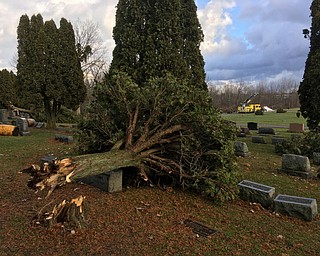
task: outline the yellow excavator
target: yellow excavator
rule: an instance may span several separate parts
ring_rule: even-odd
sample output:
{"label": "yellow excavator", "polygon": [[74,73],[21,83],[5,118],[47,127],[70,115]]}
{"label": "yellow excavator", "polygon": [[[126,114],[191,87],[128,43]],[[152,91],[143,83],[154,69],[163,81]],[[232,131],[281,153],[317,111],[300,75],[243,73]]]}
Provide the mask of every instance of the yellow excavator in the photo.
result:
{"label": "yellow excavator", "polygon": [[258,94],[259,93],[255,93],[252,95],[247,99],[243,102],[241,102],[237,109],[237,112],[240,113],[253,113],[257,111],[257,110],[261,110],[261,105],[257,103],[256,104],[250,103],[254,97],[255,98]]}

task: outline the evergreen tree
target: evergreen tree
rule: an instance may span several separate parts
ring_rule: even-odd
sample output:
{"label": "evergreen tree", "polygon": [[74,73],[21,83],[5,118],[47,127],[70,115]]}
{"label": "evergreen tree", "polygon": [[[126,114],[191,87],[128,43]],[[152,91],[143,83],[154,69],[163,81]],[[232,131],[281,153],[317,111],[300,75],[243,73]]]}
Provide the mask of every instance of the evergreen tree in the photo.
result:
{"label": "evergreen tree", "polygon": [[113,34],[116,46],[113,52],[113,59],[110,67],[110,71],[117,69],[127,73],[140,85],[144,83],[152,77],[163,77],[168,71],[176,77],[182,80],[187,80],[201,88],[206,88],[204,66],[204,61],[199,49],[200,44],[203,40],[203,34],[196,13],[196,7],[193,0],[155,0],[151,1],[139,0],[120,0],[117,6],[116,21],[116,26],[114,27]]}
{"label": "evergreen tree", "polygon": [[310,6],[312,21],[311,27],[310,46],[310,50],[306,61],[304,74],[303,79],[298,90],[302,116],[307,119],[307,124],[310,129],[318,129],[319,124],[320,120],[320,100],[319,102],[320,94],[320,61],[319,63],[320,55],[320,0],[314,0]]}
{"label": "evergreen tree", "polygon": [[0,71],[0,108],[5,108],[8,102],[13,102],[11,103],[16,104],[17,100],[16,79],[16,75],[11,71],[9,71],[5,69],[1,70]]}
{"label": "evergreen tree", "polygon": [[204,62],[199,49],[203,36],[196,14],[194,0],[120,0],[117,7],[116,24],[113,32],[116,45],[110,70],[105,80],[95,88],[95,98],[82,121],[78,125],[78,140],[80,153],[100,153],[81,156],[77,159],[80,168],[74,172],[76,178],[93,175],[120,168],[127,167],[133,173],[132,177],[146,181],[158,182],[165,176],[175,184],[209,195],[217,201],[232,200],[236,196],[239,179],[238,169],[234,162],[235,158],[234,151],[235,127],[221,118],[218,111],[213,107],[205,83]]}
{"label": "evergreen tree", "polygon": [[20,18],[18,29],[18,62],[17,67],[18,85],[24,99],[25,107],[39,107],[39,102],[42,102],[47,121],[47,126],[53,128],[56,126],[56,121],[63,105],[69,108],[76,109],[84,99],[85,95],[85,88],[80,63],[76,52],[74,34],[72,25],[62,17],[59,30],[53,20],[43,22],[42,15],[32,15],[31,21],[26,14]]}
{"label": "evergreen tree", "polygon": [[[64,18],[63,17],[60,21],[59,35],[60,41],[60,55],[61,63],[60,65],[63,84],[62,90],[64,90],[63,97],[63,104],[68,108],[75,110],[79,105],[79,101],[82,102],[84,101],[86,93],[86,89],[84,85],[83,75],[80,60],[78,54],[74,46],[76,45],[74,31],[71,23]],[[79,99],[76,101],[73,99]]]}

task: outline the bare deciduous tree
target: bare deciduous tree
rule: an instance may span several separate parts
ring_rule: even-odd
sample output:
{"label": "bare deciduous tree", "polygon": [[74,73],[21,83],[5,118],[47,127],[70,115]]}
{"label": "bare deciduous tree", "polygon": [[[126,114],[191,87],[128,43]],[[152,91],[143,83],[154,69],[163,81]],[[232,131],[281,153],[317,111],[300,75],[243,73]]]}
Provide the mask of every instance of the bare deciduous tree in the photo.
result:
{"label": "bare deciduous tree", "polygon": [[105,73],[108,69],[109,63],[107,55],[108,50],[103,41],[101,37],[99,25],[89,20],[84,21],[76,20],[74,27],[76,43],[76,46],[81,63],[81,67],[83,71],[85,79],[85,84],[87,88],[87,99],[85,105],[89,104],[92,99],[92,92],[94,87],[97,82],[101,81]]}

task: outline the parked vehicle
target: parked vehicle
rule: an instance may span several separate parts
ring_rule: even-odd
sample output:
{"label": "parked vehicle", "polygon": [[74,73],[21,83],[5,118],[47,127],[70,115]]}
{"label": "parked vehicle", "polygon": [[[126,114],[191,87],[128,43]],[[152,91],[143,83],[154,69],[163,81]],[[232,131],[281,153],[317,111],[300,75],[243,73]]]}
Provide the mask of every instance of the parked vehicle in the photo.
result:
{"label": "parked vehicle", "polygon": [[257,111],[257,110],[261,110],[261,104],[257,103],[250,103],[254,97],[255,98],[258,94],[256,93],[252,95],[247,99],[244,102],[240,103],[237,109],[237,112],[240,113],[253,113]]}

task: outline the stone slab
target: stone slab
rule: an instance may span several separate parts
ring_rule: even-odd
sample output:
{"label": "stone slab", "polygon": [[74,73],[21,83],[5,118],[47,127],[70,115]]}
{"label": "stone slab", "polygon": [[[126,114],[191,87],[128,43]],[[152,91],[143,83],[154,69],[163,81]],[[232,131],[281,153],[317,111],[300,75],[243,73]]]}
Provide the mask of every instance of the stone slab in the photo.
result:
{"label": "stone slab", "polygon": [[263,136],[252,136],[252,143],[266,144],[266,142]]}
{"label": "stone slab", "polygon": [[104,191],[109,192],[115,192],[122,191],[122,177],[123,173],[122,169],[118,169],[116,170],[101,174],[87,177],[80,179],[80,181],[86,184],[94,186]]}
{"label": "stone slab", "polygon": [[237,141],[235,143],[235,153],[238,157],[239,156],[245,157],[250,155],[250,153],[248,149],[247,144],[245,142]]}
{"label": "stone slab", "polygon": [[318,212],[316,199],[310,198],[301,197],[285,195],[279,194],[274,200],[274,208],[275,212],[277,212],[281,214],[285,214],[290,216],[299,218],[305,220],[311,221],[317,214]]}
{"label": "stone slab", "polygon": [[57,157],[53,155],[47,155],[40,159],[41,164],[47,163],[51,164],[55,164],[54,163],[57,159]]}
{"label": "stone slab", "polygon": [[8,115],[9,117],[7,109],[0,109],[0,122],[4,122],[4,123],[8,122]]}
{"label": "stone slab", "polygon": [[55,140],[57,140],[61,142],[68,143],[72,143],[73,141],[73,136],[60,134],[55,134]]}
{"label": "stone slab", "polygon": [[252,202],[260,203],[263,207],[267,208],[271,206],[273,202],[273,200],[275,193],[275,188],[269,186],[254,182],[246,180],[242,180],[238,185],[240,190],[240,194],[239,195],[241,199]]}
{"label": "stone slab", "polygon": [[22,133],[28,132],[28,122],[26,118],[17,118],[16,121],[16,126],[20,127],[19,128],[20,133],[22,136]]}
{"label": "stone slab", "polygon": [[307,172],[303,171],[304,172],[300,171],[286,170],[280,169],[279,172],[281,173],[285,173],[292,176],[296,176],[306,179],[308,179],[316,177],[317,174],[312,170],[311,170]]}
{"label": "stone slab", "polygon": [[276,133],[274,129],[275,128],[267,127],[260,127],[258,130],[258,134],[270,134],[275,135]]}
{"label": "stone slab", "polygon": [[254,122],[248,122],[247,125],[248,129],[251,130],[258,130],[258,124]]}
{"label": "stone slab", "polygon": [[290,123],[289,126],[289,132],[301,133],[304,132],[304,124],[296,123]]}
{"label": "stone slab", "polygon": [[274,146],[275,145],[279,143],[281,143],[285,141],[285,138],[279,137],[273,137],[271,138],[271,142]]}
{"label": "stone slab", "polygon": [[310,162],[308,157],[294,154],[283,154],[282,159],[282,168],[280,168],[284,171],[306,172],[308,172],[312,169],[311,168]]}

